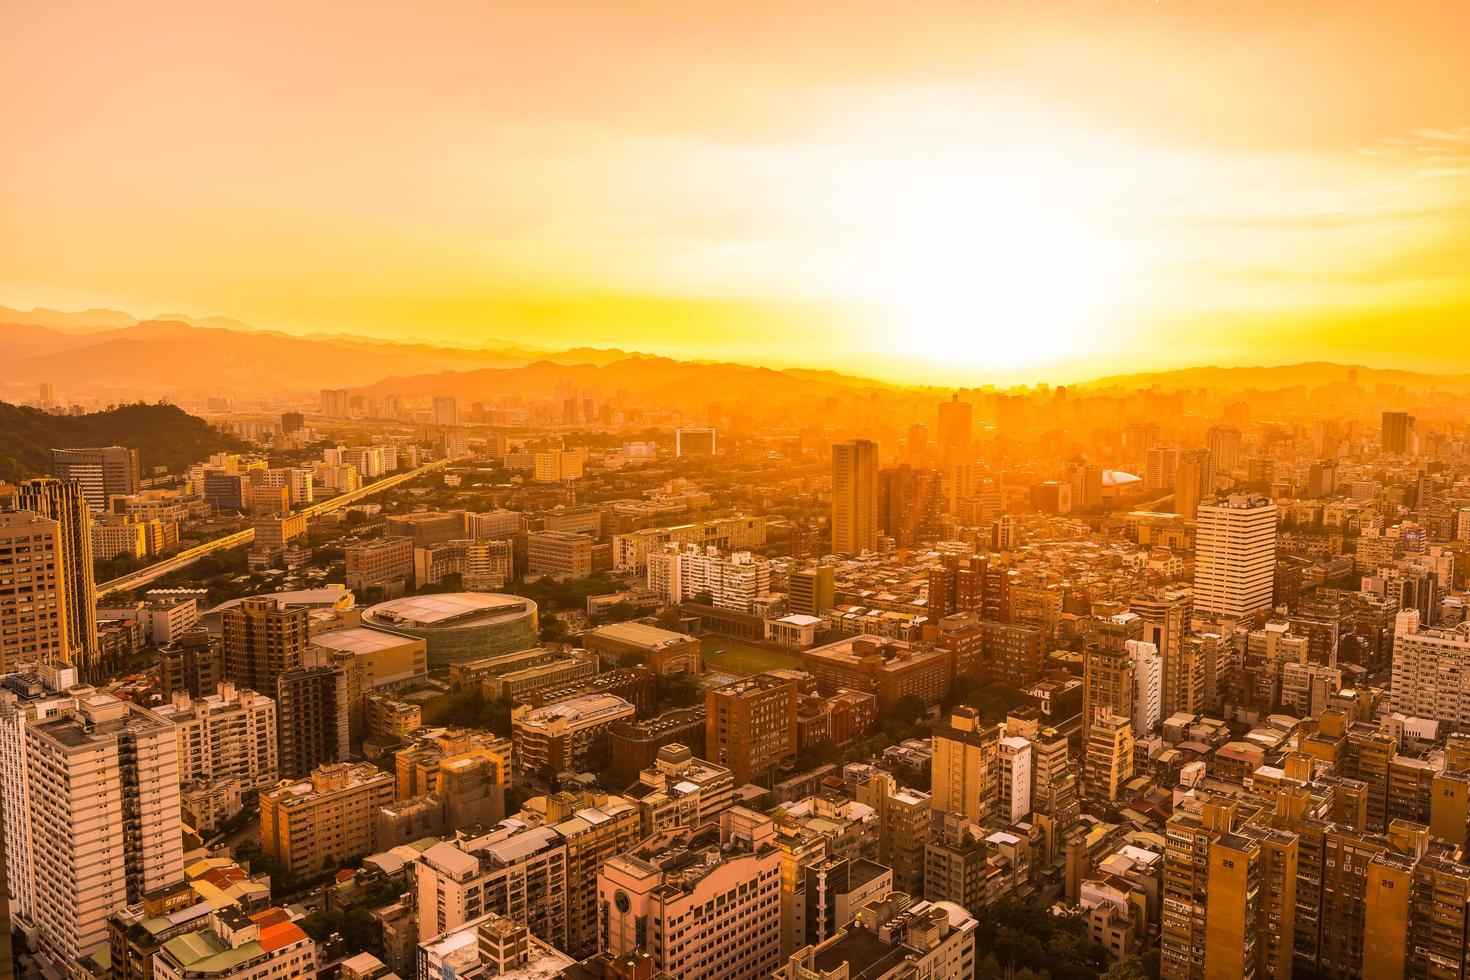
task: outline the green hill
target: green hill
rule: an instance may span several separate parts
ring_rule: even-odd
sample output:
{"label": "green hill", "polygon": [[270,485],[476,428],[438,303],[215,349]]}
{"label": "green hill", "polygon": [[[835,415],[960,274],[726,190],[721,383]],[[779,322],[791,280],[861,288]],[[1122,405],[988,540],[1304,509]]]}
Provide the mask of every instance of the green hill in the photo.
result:
{"label": "green hill", "polygon": [[207,422],[170,405],[136,403],[80,416],[57,416],[32,408],[0,402],[0,480],[11,482],[51,474],[51,449],[119,445],[138,449],[142,473],[147,477],[155,466],[164,466],[174,474],[218,451],[240,451],[248,447],[243,442],[210,426]]}

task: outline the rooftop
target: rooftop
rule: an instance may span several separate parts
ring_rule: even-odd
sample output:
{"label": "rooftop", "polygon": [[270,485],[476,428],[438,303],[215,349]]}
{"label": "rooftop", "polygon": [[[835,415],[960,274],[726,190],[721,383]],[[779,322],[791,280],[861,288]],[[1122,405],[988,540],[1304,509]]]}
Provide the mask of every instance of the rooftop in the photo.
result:
{"label": "rooftop", "polygon": [[535,610],[535,603],[521,596],[486,593],[447,593],[405,597],[376,604],[363,612],[366,621],[422,628],[456,628],[493,622]]}

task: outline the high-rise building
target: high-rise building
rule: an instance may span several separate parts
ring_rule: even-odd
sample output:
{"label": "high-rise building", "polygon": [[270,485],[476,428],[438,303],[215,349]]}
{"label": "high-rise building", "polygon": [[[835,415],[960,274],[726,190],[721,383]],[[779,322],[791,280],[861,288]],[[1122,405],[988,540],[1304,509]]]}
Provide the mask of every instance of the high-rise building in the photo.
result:
{"label": "high-rise building", "polygon": [[676,456],[713,456],[717,454],[716,429],[708,427],[678,427],[676,431]]}
{"label": "high-rise building", "polygon": [[832,552],[836,554],[852,554],[876,549],[878,528],[877,444],[868,440],[853,440],[833,446],[832,507],[831,529],[832,537]]}
{"label": "high-rise building", "polygon": [[1146,735],[1155,730],[1161,719],[1161,712],[1163,677],[1162,662],[1155,644],[1141,640],[1128,640],[1125,645],[1132,661],[1135,684],[1134,710],[1132,718],[1135,734]]}
{"label": "high-rise building", "polygon": [[949,403],[940,403],[937,410],[937,441],[940,454],[949,460],[954,461],[968,453],[971,444],[973,424],[973,412],[971,404],[959,401],[959,393],[954,393]]}
{"label": "high-rise building", "polygon": [[173,725],[156,714],[108,694],[88,692],[43,719],[33,719],[17,727],[26,766],[24,812],[29,828],[27,839],[6,839],[9,848],[26,847],[33,872],[32,922],[41,950],[65,964],[107,943],[107,916],[141,900],[144,894],[182,881],[178,744]]}
{"label": "high-rise building", "polygon": [[1204,666],[1195,647],[1186,645],[1184,641],[1190,624],[1191,594],[1187,587],[1155,590],[1129,599],[1129,611],[1143,619],[1142,640],[1152,643],[1157,649],[1162,665],[1160,716],[1165,718],[1179,711],[1196,713],[1203,709],[1204,687]]}
{"label": "high-rise building", "polygon": [[567,876],[567,932],[566,949],[580,956],[592,955],[598,948],[598,872],[607,860],[636,846],[642,838],[639,808],[622,796],[563,793],[547,797],[547,821],[565,845]]}
{"label": "high-rise building", "polygon": [[[1206,446],[1213,461],[1215,474],[1219,476],[1232,474],[1240,465],[1242,437],[1240,429],[1229,425],[1217,425],[1210,428],[1207,433]],[[1212,494],[1216,488],[1209,487],[1206,496]]]}
{"label": "high-rise building", "polygon": [[320,414],[329,418],[350,418],[350,398],[349,389],[343,389],[322,389],[320,396]]}
{"label": "high-rise building", "polygon": [[0,592],[0,673],[8,672],[15,664],[23,662],[68,662],[70,655],[65,607],[62,548],[59,522],[26,511],[0,512],[0,581],[8,584]]}
{"label": "high-rise building", "polygon": [[561,949],[568,945],[568,872],[566,839],[550,826],[531,826],[521,820],[509,819],[491,828],[466,828],[425,850],[416,868],[420,933],[433,936],[459,927],[491,912],[525,924],[536,937]]}
{"label": "high-rise building", "polygon": [[[197,789],[201,798],[219,797],[232,804],[195,813],[194,830],[209,830],[221,819],[238,813],[238,802],[279,781],[276,706],[273,700],[250,690],[237,690],[232,683],[224,682],[216,693],[195,699],[185,692],[176,693],[170,702],[156,709],[158,715],[175,725],[179,749],[179,770],[186,792]],[[210,789],[218,790],[215,795],[203,792]]]}
{"label": "high-rise building", "polygon": [[275,692],[277,679],[285,672],[300,666],[308,644],[309,626],[309,610],[304,606],[292,607],[271,596],[246,597],[222,613],[222,635],[226,676],[242,689]]}
{"label": "high-rise building", "polygon": [[621,956],[647,952],[653,969],[688,980],[761,980],[780,967],[782,919],[781,900],[781,861],[773,819],[739,806],[721,813],[719,825],[653,838],[628,853],[608,859],[598,875],[599,944],[604,953]]}
{"label": "high-rise building", "polygon": [[1142,626],[1137,619],[1117,618],[1100,623],[1084,643],[1083,656],[1083,729],[1084,733],[1095,718],[1104,713],[1115,714],[1131,720],[1134,715],[1137,684],[1135,676],[1133,658],[1127,646],[1128,641],[1138,638],[1139,633],[1135,626]]}
{"label": "high-rise building", "polygon": [[908,548],[937,538],[944,497],[939,470],[915,469],[906,463],[896,468],[880,470],[878,474],[877,520],[879,529],[894,540],[897,547]]}
{"label": "high-rise building", "polygon": [[1409,716],[1430,719],[1459,730],[1470,730],[1470,633],[1463,624],[1453,630],[1422,626],[1418,609],[1404,609],[1396,614],[1393,643],[1392,696],[1393,710]]}
{"label": "high-rise building", "polygon": [[60,547],[58,567],[70,662],[77,666],[86,680],[100,680],[110,665],[101,664],[96,623],[96,592],[94,583],[91,538],[91,518],[79,484],[48,478],[38,478],[20,483],[16,497],[17,508],[57,522]]}
{"label": "high-rise building", "polygon": [[963,814],[972,822],[984,824],[993,816],[999,801],[1001,726],[981,724],[977,710],[966,706],[957,706],[947,725],[935,725],[932,736],[932,807],[940,811]]}
{"label": "high-rise building", "polygon": [[458,403],[456,398],[448,396],[438,396],[433,399],[433,407],[432,416],[434,425],[441,426],[453,426],[459,423]]}
{"label": "high-rise building", "polygon": [[1382,413],[1381,428],[1381,449],[1385,454],[1404,455],[1412,450],[1412,435],[1415,423],[1414,417],[1402,411],[1386,411]]}
{"label": "high-rise building", "polygon": [[356,671],[347,662],[322,662],[311,666],[299,665],[277,674],[274,688],[281,775],[286,778],[304,778],[319,766],[346,761],[350,754],[350,718],[360,692],[355,690]]}
{"label": "high-rise building", "polygon": [[140,474],[137,450],[119,446],[97,448],[52,449],[53,474],[57,479],[74,481],[80,484],[89,509],[93,514],[107,511],[109,499],[115,495],[129,496],[139,492]]}
{"label": "high-rise building", "polygon": [[866,782],[859,784],[856,794],[858,802],[873,808],[877,815],[879,844],[878,853],[880,863],[892,869],[894,888],[910,895],[923,894],[927,844],[931,836],[933,811],[931,795],[922,791],[899,786],[892,774],[882,770],[875,770]]}
{"label": "high-rise building", "polygon": [[1095,800],[1118,801],[1123,785],[1133,774],[1134,741],[1132,723],[1128,717],[1105,710],[1093,718],[1086,731],[1084,788],[1088,796]]}
{"label": "high-rise building", "polygon": [[754,557],[748,552],[737,552],[727,556],[719,554],[718,549],[690,545],[680,546],[670,544],[662,552],[649,552],[646,581],[649,590],[673,605],[707,592],[714,607],[746,613],[751,613],[757,600],[770,594],[770,563],[763,558]]}
{"label": "high-rise building", "polygon": [[1243,494],[1232,494],[1221,500],[1200,505],[1197,511],[1193,608],[1195,617],[1239,619],[1272,605],[1277,543],[1278,507],[1267,499]]}
{"label": "high-rise building", "polygon": [[768,675],[758,675],[710,689],[706,693],[706,753],[710,761],[733,770],[737,786],[764,778],[778,763],[795,756],[797,749],[797,724],[799,693],[795,681]]}

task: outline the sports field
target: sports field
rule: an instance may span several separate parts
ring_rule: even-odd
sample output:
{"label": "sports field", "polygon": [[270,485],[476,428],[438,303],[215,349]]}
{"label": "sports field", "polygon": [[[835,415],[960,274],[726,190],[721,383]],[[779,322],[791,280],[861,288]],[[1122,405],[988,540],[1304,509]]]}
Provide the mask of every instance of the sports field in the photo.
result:
{"label": "sports field", "polygon": [[803,662],[801,656],[752,646],[735,641],[716,638],[705,638],[702,642],[702,654],[707,669],[739,674],[753,674],[774,669],[785,668],[801,669]]}

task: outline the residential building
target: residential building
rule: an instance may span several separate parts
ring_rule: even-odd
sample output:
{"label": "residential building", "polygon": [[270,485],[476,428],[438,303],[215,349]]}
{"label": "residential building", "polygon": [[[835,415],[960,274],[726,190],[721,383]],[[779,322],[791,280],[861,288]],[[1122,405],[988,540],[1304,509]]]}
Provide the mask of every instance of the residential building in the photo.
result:
{"label": "residential building", "polygon": [[79,449],[55,449],[51,451],[53,476],[60,480],[78,482],[89,510],[95,514],[107,511],[109,499],[115,495],[127,496],[135,494],[139,491],[140,474],[137,450],[119,446]]}
{"label": "residential building", "polygon": [[933,806],[935,810],[962,814],[975,823],[984,824],[995,815],[1000,801],[1000,754],[1001,726],[981,724],[978,711],[967,706],[957,706],[948,723],[935,726],[932,737],[933,753],[932,768]]}
{"label": "residential building", "polygon": [[781,931],[780,858],[772,819],[739,806],[721,813],[719,825],[656,836],[631,851],[608,859],[597,876],[601,950],[615,956],[647,952],[654,968],[686,980],[762,980],[779,967]]}
{"label": "residential building", "polygon": [[527,571],[531,574],[573,578],[585,578],[592,573],[592,561],[593,539],[586,535],[560,531],[540,531],[527,534]]}
{"label": "residential building", "polygon": [[316,975],[318,946],[284,909],[274,908],[250,914],[233,907],[212,912],[204,928],[170,939],[153,956],[153,975],[156,980],[285,980]]}
{"label": "residential building", "polygon": [[[225,680],[216,693],[193,699],[185,690],[175,693],[170,702],[156,709],[156,714],[173,724],[177,736],[180,779],[186,788],[191,784],[233,784],[232,799],[251,798],[260,790],[274,785],[278,780],[278,763],[276,706],[273,700],[250,690],[237,690],[234,684]],[[195,814],[194,830],[207,831],[238,810]]]}
{"label": "residential building", "polygon": [[73,651],[67,632],[66,601],[67,597],[59,522],[26,511],[0,512],[0,580],[9,585],[0,592],[0,673],[9,672],[16,664],[28,662],[69,663]]}
{"label": "residential building", "polygon": [[261,844],[264,851],[278,861],[284,869],[306,880],[336,867],[343,860],[374,852],[374,816],[377,808],[393,801],[394,777],[371,764],[332,763],[313,770],[307,779],[283,783],[260,794]]}
{"label": "residential building", "polygon": [[1193,612],[1196,618],[1218,618],[1239,619],[1260,609],[1269,609],[1272,605],[1276,556],[1278,511],[1276,505],[1267,499],[1243,494],[1232,494],[1221,500],[1199,505],[1196,516],[1196,549],[1193,592]]}
{"label": "residential building", "polygon": [[220,616],[226,674],[239,688],[276,693],[277,678],[302,664],[309,637],[309,610],[303,606],[293,606],[273,596],[256,596],[243,599],[236,605],[225,609]]}
{"label": "residential building", "polygon": [[778,980],[840,980],[847,977],[869,980],[898,980],[909,977],[971,977],[975,975],[977,920],[965,909],[951,902],[914,901],[908,894],[896,891],[860,907],[855,920],[824,942],[797,950],[772,976]]}
{"label": "residential building", "polygon": [[59,548],[56,566],[60,581],[59,594],[66,622],[65,635],[69,651],[68,660],[79,668],[84,679],[91,681],[101,679],[113,665],[103,663],[98,645],[90,513],[79,484],[48,478],[38,478],[23,482],[18,486],[15,501],[16,511],[29,511],[36,516],[57,522]]}

